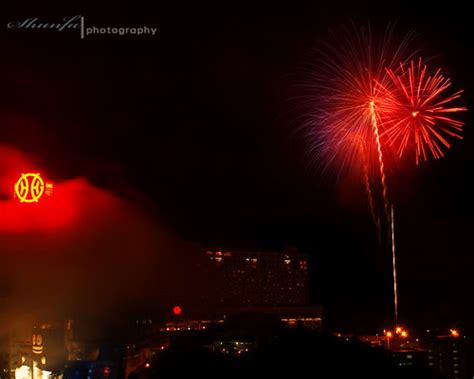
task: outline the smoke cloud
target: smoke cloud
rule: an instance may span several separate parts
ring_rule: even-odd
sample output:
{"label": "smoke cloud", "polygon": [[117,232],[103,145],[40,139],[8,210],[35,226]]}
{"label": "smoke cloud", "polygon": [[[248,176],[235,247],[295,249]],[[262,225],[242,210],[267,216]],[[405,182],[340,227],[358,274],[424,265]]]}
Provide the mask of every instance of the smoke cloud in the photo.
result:
{"label": "smoke cloud", "polygon": [[150,212],[139,205],[108,190],[94,186],[86,177],[54,181],[53,194],[49,197],[45,195],[36,204],[25,204],[14,198],[12,187],[19,173],[29,170],[41,173],[48,179],[38,162],[12,147],[2,146],[0,150],[0,258],[2,262],[0,272],[0,287],[3,300],[1,314],[8,319],[7,326],[26,320],[73,318],[90,318],[115,319],[145,312],[168,312],[174,304],[180,304],[184,309],[205,307],[201,294],[205,293],[206,280],[199,269],[203,255],[195,244],[183,242]]}

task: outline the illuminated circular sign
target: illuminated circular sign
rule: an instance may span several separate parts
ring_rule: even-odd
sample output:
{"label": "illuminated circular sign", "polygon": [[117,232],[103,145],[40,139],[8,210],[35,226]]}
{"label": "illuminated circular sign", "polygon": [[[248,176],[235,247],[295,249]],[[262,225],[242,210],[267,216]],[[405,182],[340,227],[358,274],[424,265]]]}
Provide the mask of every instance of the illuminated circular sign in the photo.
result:
{"label": "illuminated circular sign", "polygon": [[43,339],[41,334],[33,334],[32,339],[32,352],[35,354],[42,354],[43,352]]}
{"label": "illuminated circular sign", "polygon": [[15,186],[15,194],[18,199],[23,203],[29,203],[38,202],[43,195],[45,191],[45,184],[42,178],[39,173],[23,173],[16,183]]}

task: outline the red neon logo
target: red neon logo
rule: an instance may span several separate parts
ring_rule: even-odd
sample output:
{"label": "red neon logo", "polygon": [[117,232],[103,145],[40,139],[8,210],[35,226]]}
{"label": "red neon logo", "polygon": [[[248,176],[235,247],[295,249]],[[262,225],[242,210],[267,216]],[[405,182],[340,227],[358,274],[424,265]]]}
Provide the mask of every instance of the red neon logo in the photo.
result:
{"label": "red neon logo", "polygon": [[52,187],[52,183],[45,183],[40,174],[38,173],[23,173],[16,183],[14,188],[16,197],[23,203],[29,203],[38,202],[45,192],[48,194],[51,194]]}

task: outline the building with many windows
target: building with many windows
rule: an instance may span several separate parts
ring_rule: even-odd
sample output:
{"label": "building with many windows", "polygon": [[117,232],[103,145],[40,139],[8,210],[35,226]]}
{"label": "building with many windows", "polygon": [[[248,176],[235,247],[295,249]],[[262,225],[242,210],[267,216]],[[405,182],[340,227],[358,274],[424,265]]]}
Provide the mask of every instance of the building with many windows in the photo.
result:
{"label": "building with many windows", "polygon": [[306,255],[295,249],[289,249],[282,252],[216,251],[207,251],[206,255],[215,273],[220,279],[219,303],[224,307],[235,307],[239,308],[252,307],[269,307],[307,305],[309,301],[308,270],[308,259]]}
{"label": "building with many windows", "polygon": [[426,346],[428,354],[428,365],[436,371],[442,374],[448,379],[464,379],[471,378],[469,367],[469,351],[468,342],[465,336],[462,336],[456,329],[451,329],[449,334],[438,335],[437,333],[427,332]]}

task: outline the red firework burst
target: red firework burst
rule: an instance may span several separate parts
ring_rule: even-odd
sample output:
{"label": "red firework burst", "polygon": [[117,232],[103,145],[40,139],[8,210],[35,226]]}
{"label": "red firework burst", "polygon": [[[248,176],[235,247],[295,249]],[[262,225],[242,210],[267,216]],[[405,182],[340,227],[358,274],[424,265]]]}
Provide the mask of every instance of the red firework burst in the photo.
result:
{"label": "red firework burst", "polygon": [[441,69],[431,72],[421,58],[416,63],[412,60],[409,65],[401,64],[396,71],[391,68],[385,69],[391,82],[387,84],[379,84],[384,93],[378,112],[380,118],[381,138],[384,144],[395,149],[397,155],[401,158],[405,151],[414,149],[415,159],[418,165],[420,158],[426,161],[431,156],[436,159],[444,156],[444,150],[451,148],[450,138],[462,139],[463,122],[452,118],[455,113],[468,110],[466,108],[453,105],[454,101],[460,98],[462,90],[450,93],[451,80],[441,73]]}
{"label": "red firework burst", "polygon": [[310,73],[311,81],[305,84],[312,92],[309,102],[309,118],[305,125],[312,148],[313,158],[325,168],[333,167],[341,174],[359,175],[364,170],[372,171],[374,160],[380,161],[383,148],[380,140],[378,120],[375,116],[391,83],[386,67],[393,67],[400,62],[408,62],[416,50],[411,48],[412,40],[411,34],[407,36],[399,43],[394,43],[393,28],[389,27],[384,34],[373,35],[369,28],[357,28],[354,24],[352,28],[344,28],[340,32],[332,34],[332,40],[328,41],[318,52],[318,67]]}

